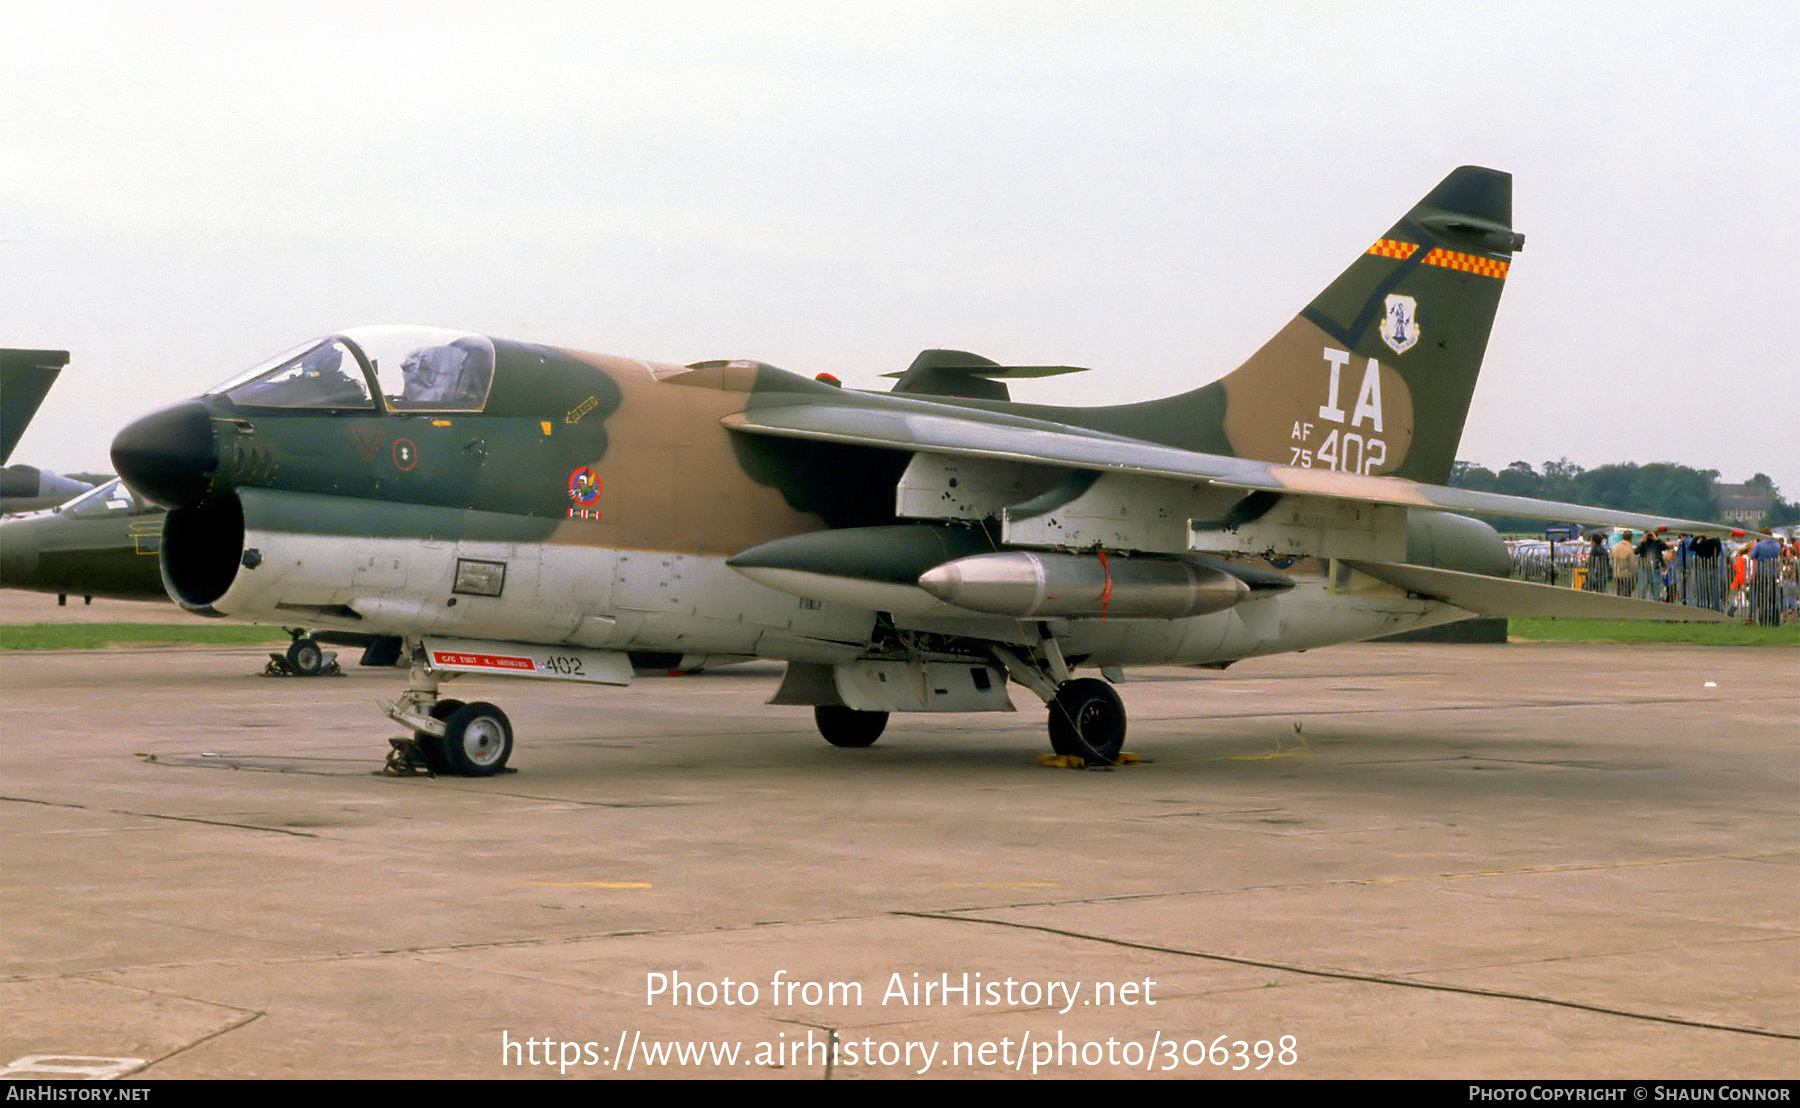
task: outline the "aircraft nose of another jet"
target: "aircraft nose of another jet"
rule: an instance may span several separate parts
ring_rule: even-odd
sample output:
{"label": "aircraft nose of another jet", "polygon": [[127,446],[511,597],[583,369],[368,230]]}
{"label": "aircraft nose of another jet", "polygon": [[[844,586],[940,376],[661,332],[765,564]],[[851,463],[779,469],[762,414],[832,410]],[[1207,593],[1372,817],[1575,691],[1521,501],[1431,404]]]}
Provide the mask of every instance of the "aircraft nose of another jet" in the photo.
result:
{"label": "aircraft nose of another jet", "polygon": [[218,467],[218,454],[209,411],[200,402],[190,401],[145,416],[123,429],[114,440],[110,454],[117,472],[129,486],[149,500],[169,508],[197,506],[209,489],[210,476]]}

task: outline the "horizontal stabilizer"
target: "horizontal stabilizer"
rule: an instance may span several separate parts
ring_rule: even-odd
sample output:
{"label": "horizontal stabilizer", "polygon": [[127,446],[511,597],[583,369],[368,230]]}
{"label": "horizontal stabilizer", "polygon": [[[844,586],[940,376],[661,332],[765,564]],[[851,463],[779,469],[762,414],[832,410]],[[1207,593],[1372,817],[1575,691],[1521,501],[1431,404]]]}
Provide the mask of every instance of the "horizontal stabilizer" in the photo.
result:
{"label": "horizontal stabilizer", "polygon": [[1086,371],[1080,367],[1060,366],[1002,366],[978,355],[963,351],[934,349],[922,351],[907,370],[883,375],[889,378],[899,378],[892,393],[990,400],[1009,400],[1009,391],[1001,379],[1032,379]]}
{"label": "horizontal stabilizer", "polygon": [[1447,603],[1481,615],[1511,617],[1547,617],[1652,620],[1682,622],[1725,622],[1727,617],[1709,609],[1581,591],[1564,587],[1398,563],[1349,561],[1355,570],[1423,597]]}

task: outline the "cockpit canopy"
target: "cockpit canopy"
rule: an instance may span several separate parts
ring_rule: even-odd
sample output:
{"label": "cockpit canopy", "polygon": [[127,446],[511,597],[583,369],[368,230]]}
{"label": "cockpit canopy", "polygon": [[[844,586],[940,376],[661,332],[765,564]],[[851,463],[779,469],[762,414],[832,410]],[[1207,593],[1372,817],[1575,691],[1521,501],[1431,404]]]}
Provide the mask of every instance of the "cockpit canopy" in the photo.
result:
{"label": "cockpit canopy", "polygon": [[146,514],[162,510],[144,501],[123,484],[120,478],[115,477],[57,507],[54,511],[59,514],[67,514],[81,518],[103,518],[114,516]]}
{"label": "cockpit canopy", "polygon": [[392,412],[479,412],[485,407],[493,380],[496,351],[486,336],[450,330],[403,326],[380,326],[354,329],[281,352],[209,391],[208,395],[223,394],[240,407],[301,409],[376,409],[378,405]]}

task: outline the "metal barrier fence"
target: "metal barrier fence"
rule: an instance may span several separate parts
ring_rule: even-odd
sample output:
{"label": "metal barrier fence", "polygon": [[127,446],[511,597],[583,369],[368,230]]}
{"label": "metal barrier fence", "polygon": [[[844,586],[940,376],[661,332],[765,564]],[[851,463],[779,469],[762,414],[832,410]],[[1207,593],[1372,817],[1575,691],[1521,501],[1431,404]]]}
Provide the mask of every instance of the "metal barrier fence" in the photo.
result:
{"label": "metal barrier fence", "polygon": [[1622,596],[1709,608],[1745,621],[1774,625],[1784,620],[1800,619],[1800,588],[1796,581],[1794,558],[1768,563],[1761,573],[1752,569],[1740,580],[1731,554],[1700,557],[1673,547],[1661,556],[1632,554],[1628,559],[1613,560],[1610,549],[1605,556],[1596,556],[1586,541],[1556,543],[1524,541],[1508,543],[1512,558],[1512,575],[1515,579]]}
{"label": "metal barrier fence", "polygon": [[1508,543],[1512,559],[1512,578],[1567,587],[1582,587],[1583,576],[1582,571],[1586,564],[1590,547],[1587,542],[1527,542]]}

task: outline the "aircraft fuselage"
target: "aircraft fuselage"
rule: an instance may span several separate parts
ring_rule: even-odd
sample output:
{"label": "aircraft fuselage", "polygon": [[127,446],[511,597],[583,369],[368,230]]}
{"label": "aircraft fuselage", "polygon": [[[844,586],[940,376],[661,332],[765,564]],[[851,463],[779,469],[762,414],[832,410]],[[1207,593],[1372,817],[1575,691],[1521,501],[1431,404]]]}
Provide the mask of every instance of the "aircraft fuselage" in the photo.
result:
{"label": "aircraft fuselage", "polygon": [[[482,411],[409,411],[393,397],[366,408],[272,406],[227,390],[150,419],[142,448],[123,435],[120,459],[145,489],[177,499],[164,538],[166,584],[180,604],[203,614],[378,634],[560,643],[594,649],[763,657],[832,664],[877,654],[877,623],[899,632],[1031,643],[1040,631],[1031,623],[930,601],[881,607],[777,591],[725,565],[727,557],[765,543],[809,532],[899,524],[895,487],[910,459],[904,454],[830,442],[747,438],[720,423],[773,393],[837,399],[839,391],[753,362],[686,368],[495,341],[491,392]],[[1207,663],[1362,638],[1456,617],[1456,610],[1386,590],[1328,590],[1320,563],[1310,559],[1287,569],[1295,587],[1251,596],[1228,610],[1189,618],[1055,620],[1069,654],[1099,665]],[[852,393],[861,401],[907,408],[909,401]]]}

